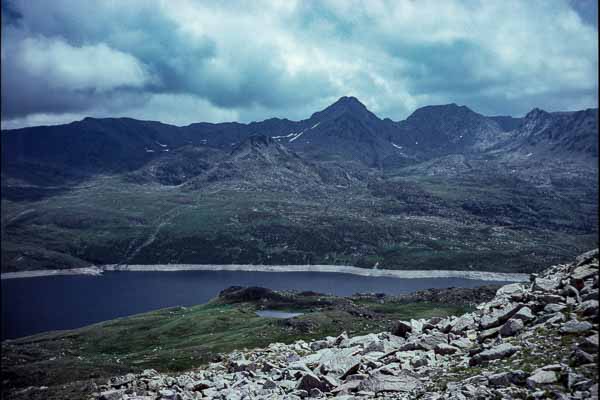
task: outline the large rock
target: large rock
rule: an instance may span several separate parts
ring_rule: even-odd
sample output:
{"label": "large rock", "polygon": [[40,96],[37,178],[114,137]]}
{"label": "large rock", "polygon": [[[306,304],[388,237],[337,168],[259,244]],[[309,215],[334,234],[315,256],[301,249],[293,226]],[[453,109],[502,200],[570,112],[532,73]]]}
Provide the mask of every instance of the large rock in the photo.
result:
{"label": "large rock", "polygon": [[551,292],[556,291],[560,286],[560,281],[551,279],[541,278],[537,277],[539,278],[536,278],[533,285],[533,291]]}
{"label": "large rock", "polygon": [[591,395],[590,399],[593,400],[598,400],[599,396],[599,392],[598,383],[596,383],[592,385],[589,390]]}
{"label": "large rock", "polygon": [[368,378],[362,381],[358,387],[358,391],[364,391],[376,393],[395,392],[409,392],[421,387],[422,383],[416,378],[403,371],[401,371],[400,375],[396,376],[386,375],[380,373],[376,373]]}
{"label": "large rock", "polygon": [[344,331],[333,341],[333,345],[335,346],[339,346],[342,342],[349,339],[349,338],[346,332]]}
{"label": "large rock", "polygon": [[417,349],[421,349],[426,351],[434,349],[436,345],[441,344],[448,344],[448,335],[438,332],[433,332],[429,334],[424,334],[420,336],[416,339]]}
{"label": "large rock", "polygon": [[584,280],[598,274],[598,266],[590,265],[585,265],[583,266],[578,267],[572,272],[571,277],[571,279],[576,281],[579,280]]}
{"label": "large rock", "polygon": [[598,333],[593,334],[587,337],[580,343],[578,347],[587,352],[597,352],[599,347],[599,337]]}
{"label": "large rock", "polygon": [[506,358],[512,355],[520,349],[512,344],[506,343],[501,344],[481,352],[472,357],[469,361],[470,365],[477,365],[487,361],[498,359]]}
{"label": "large rock", "polygon": [[579,291],[573,286],[571,285],[566,285],[563,289],[561,293],[564,296],[569,297],[573,297],[575,298],[577,303],[581,302],[581,299]]}
{"label": "large rock", "polygon": [[167,389],[162,389],[159,391],[160,399],[163,400],[175,400],[177,395],[177,392],[173,391],[175,390]]}
{"label": "large rock", "polygon": [[589,316],[597,315],[599,310],[599,302],[596,300],[587,300],[582,303],[579,308],[584,315]]}
{"label": "large rock", "polygon": [[468,338],[464,337],[460,337],[456,339],[455,339],[450,342],[450,345],[456,347],[460,349],[465,349],[469,348],[473,346],[473,342]]}
{"label": "large rock", "polygon": [[512,283],[514,284],[510,284],[503,286],[497,290],[496,295],[497,296],[515,297],[519,298],[524,294],[525,290],[523,284],[519,283]]}
{"label": "large rock", "polygon": [[519,311],[519,309],[523,307],[523,305],[518,303],[508,303],[504,308],[500,309],[495,309],[490,313],[486,314],[481,318],[480,323],[480,327],[483,329],[487,329],[498,326],[502,324],[511,317]]}
{"label": "large rock", "polygon": [[532,310],[528,307],[526,306],[519,309],[519,311],[514,314],[512,318],[515,319],[519,319],[526,323],[527,322],[531,321],[536,318],[535,317],[532,312]]}
{"label": "large rock", "polygon": [[124,389],[120,390],[111,390],[105,391],[100,393],[99,400],[120,400],[126,391]]}
{"label": "large rock", "polygon": [[258,367],[256,364],[250,361],[243,359],[239,359],[241,360],[234,360],[230,362],[230,366],[229,366],[232,372],[251,371],[256,371]]}
{"label": "large rock", "polygon": [[464,314],[464,315],[460,317],[451,323],[451,332],[455,333],[459,333],[465,330],[471,329],[475,326],[475,321],[472,315],[470,314]]}
{"label": "large rock", "polygon": [[524,384],[526,379],[528,375],[526,372],[519,370],[514,371],[497,373],[487,376],[490,386],[501,387],[510,386],[511,384],[520,385]]}
{"label": "large rock", "polygon": [[316,375],[307,371],[300,379],[296,387],[297,390],[304,390],[308,392],[313,388],[317,388],[323,392],[327,392],[331,389],[327,383],[323,381]]}
{"label": "large rock", "polygon": [[594,259],[598,259],[599,251],[599,249],[595,249],[590,251],[589,251],[580,255],[576,257],[576,262],[578,266],[584,264],[591,263]]}
{"label": "large rock", "polygon": [[580,349],[578,349],[574,352],[573,357],[573,361],[575,365],[590,364],[594,363],[594,357],[590,354]]}
{"label": "large rock", "polygon": [[544,310],[545,313],[549,313],[549,314],[563,311],[566,307],[566,305],[558,304],[554,304],[553,303],[545,305]]}
{"label": "large rock", "polygon": [[566,321],[566,317],[563,313],[559,312],[558,312],[554,314],[549,314],[545,317],[544,318],[540,318],[540,322],[546,322],[544,323],[548,325],[557,324]]}
{"label": "large rock", "polygon": [[361,358],[360,356],[361,350],[359,346],[355,347],[340,349],[324,349],[320,351],[320,355],[317,361],[321,373],[332,373],[338,376],[342,375],[350,368],[359,362]]}
{"label": "large rock", "polygon": [[412,332],[412,326],[409,322],[401,321],[397,321],[394,325],[391,331],[392,334],[398,336],[405,338]]}
{"label": "large rock", "polygon": [[263,389],[268,389],[266,390],[274,389],[278,387],[276,383],[272,380],[271,379],[267,379],[263,384]]}
{"label": "large rock", "polygon": [[320,350],[321,349],[329,347],[330,345],[329,341],[325,340],[316,340],[318,341],[311,342],[310,345],[311,350],[316,351]]}
{"label": "large rock", "polygon": [[504,324],[500,330],[500,334],[505,337],[513,336],[520,332],[524,328],[524,324],[522,320],[518,319],[511,318]]}
{"label": "large rock", "polygon": [[496,327],[492,328],[480,331],[476,339],[480,342],[482,342],[486,340],[494,337],[498,335],[501,329],[501,327]]}
{"label": "large rock", "polygon": [[124,376],[114,377],[109,380],[110,387],[111,386],[117,388],[128,384],[134,381],[136,377],[134,374],[131,373]]}
{"label": "large rock", "polygon": [[564,323],[560,330],[561,333],[568,334],[577,334],[589,331],[593,328],[592,324],[586,321],[571,320],[565,323]]}
{"label": "large rock", "polygon": [[448,344],[444,343],[439,343],[437,344],[436,344],[433,350],[434,350],[435,354],[446,355],[454,354],[455,353],[459,351],[459,349],[458,348]]}
{"label": "large rock", "polygon": [[537,388],[544,385],[558,382],[559,378],[558,374],[554,371],[549,371],[539,370],[526,379],[527,386],[533,389]]}
{"label": "large rock", "polygon": [[412,333],[415,334],[419,334],[423,332],[423,328],[425,324],[425,320],[421,319],[417,320],[413,319],[412,318],[410,322],[412,329]]}

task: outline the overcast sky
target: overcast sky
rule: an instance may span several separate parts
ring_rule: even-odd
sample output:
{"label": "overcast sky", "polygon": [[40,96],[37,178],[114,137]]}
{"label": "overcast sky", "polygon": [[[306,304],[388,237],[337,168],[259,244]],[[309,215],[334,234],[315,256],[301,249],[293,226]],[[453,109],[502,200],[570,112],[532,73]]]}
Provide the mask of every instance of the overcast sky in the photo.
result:
{"label": "overcast sky", "polygon": [[302,119],[345,95],[356,96],[378,116],[400,121],[421,105],[459,103],[487,115],[523,115],[536,106],[551,111],[597,107],[597,0],[456,0],[380,1],[322,0],[244,1],[140,0],[115,1],[69,0],[35,1],[2,0],[1,98],[3,128],[70,122],[85,117],[126,116],[182,125],[200,121],[250,121],[276,117]]}

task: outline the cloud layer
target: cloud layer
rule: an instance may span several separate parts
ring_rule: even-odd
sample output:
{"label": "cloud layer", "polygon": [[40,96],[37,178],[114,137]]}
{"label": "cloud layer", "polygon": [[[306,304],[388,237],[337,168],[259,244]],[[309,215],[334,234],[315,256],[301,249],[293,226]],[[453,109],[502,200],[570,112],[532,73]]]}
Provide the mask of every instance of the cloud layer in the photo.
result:
{"label": "cloud layer", "polygon": [[424,105],[457,102],[489,115],[503,114],[522,115],[535,106],[552,111],[597,106],[597,26],[591,14],[598,12],[594,2],[560,0],[452,1],[423,0],[417,1],[356,0],[217,2],[149,0],[130,0],[123,2],[55,0],[51,2],[2,1],[2,128],[65,122],[85,116],[124,116],[159,120],[180,125],[198,121],[259,120],[275,116],[300,119],[345,95],[354,95],[380,116],[401,120],[416,108]]}

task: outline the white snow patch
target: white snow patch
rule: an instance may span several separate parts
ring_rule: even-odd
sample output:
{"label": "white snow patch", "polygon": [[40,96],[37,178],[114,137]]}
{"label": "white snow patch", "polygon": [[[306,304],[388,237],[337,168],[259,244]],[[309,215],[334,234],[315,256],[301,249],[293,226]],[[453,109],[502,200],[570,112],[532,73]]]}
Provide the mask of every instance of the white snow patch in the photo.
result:
{"label": "white snow patch", "polygon": [[157,144],[162,147],[168,147],[168,145],[164,144],[159,143],[161,142],[156,141]]}
{"label": "white snow patch", "polygon": [[279,136],[273,136],[272,139],[275,139],[288,138],[293,136],[297,134],[293,132],[287,135]]}
{"label": "white snow patch", "polygon": [[317,127],[320,123],[319,121],[318,123],[317,123],[310,128],[311,129],[313,129]]}
{"label": "white snow patch", "polygon": [[156,152],[154,150],[150,149],[146,149],[144,150],[148,153],[151,153]]}
{"label": "white snow patch", "polygon": [[418,141],[416,141],[415,144],[418,145]]}
{"label": "white snow patch", "polygon": [[305,131],[304,129],[303,131],[302,131],[295,136],[288,141],[291,142],[295,140],[301,136]]}
{"label": "white snow patch", "polygon": [[398,149],[402,149],[402,146],[400,146],[392,142],[391,143],[394,147]]}
{"label": "white snow patch", "polygon": [[165,152],[169,152],[169,149],[164,149],[161,151]]}
{"label": "white snow patch", "polygon": [[529,153],[525,156],[528,157],[529,157],[533,155],[533,153]]}

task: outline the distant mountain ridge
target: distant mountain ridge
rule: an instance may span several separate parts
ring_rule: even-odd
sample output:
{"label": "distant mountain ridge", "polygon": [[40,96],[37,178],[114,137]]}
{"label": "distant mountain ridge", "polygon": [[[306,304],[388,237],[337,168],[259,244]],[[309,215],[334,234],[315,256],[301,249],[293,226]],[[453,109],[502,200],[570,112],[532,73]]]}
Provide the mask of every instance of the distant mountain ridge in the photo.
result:
{"label": "distant mountain ridge", "polygon": [[544,152],[558,153],[564,151],[574,155],[597,157],[597,108],[567,113],[549,113],[535,108],[523,118],[482,116],[467,107],[454,104],[422,107],[416,110],[405,120],[397,122],[381,119],[371,112],[355,97],[342,97],[332,105],[300,121],[274,118],[248,124],[236,123],[196,123],[182,127],[149,121],[143,121],[127,118],[89,118],[64,125],[25,128],[2,131],[2,166],[9,175],[20,175],[25,165],[27,169],[63,168],[76,169],[78,174],[135,170],[170,151],[176,150],[188,145],[210,147],[226,152],[237,146],[250,136],[263,135],[268,136],[308,159],[319,161],[354,161],[376,168],[400,167],[444,155],[481,153],[498,146],[512,151],[542,147]]}
{"label": "distant mountain ridge", "polygon": [[327,264],[398,269],[455,269],[520,272],[560,261],[596,245],[598,234],[598,164],[597,109],[555,113],[534,109],[521,119],[505,116],[488,117],[456,104],[420,107],[403,122],[379,118],[354,97],[344,97],[300,122],[276,118],[250,123],[197,123],[182,127],[127,118],[86,119],[68,124],[1,131],[2,271],[72,268],[106,264]]}

